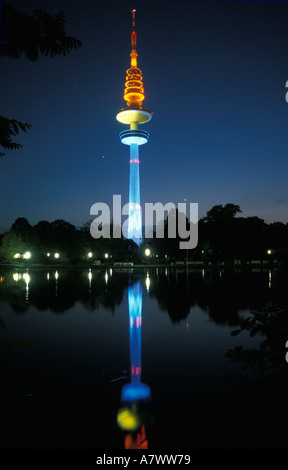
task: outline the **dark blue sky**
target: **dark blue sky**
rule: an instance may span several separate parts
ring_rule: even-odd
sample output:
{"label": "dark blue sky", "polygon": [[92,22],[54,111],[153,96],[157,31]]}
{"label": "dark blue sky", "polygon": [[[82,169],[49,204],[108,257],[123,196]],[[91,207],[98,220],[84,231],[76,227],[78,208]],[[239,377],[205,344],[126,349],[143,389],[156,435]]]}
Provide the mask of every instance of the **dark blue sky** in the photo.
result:
{"label": "dark blue sky", "polygon": [[24,59],[1,58],[1,115],[33,124],[32,128],[18,139],[24,149],[7,153],[0,161],[0,233],[8,230],[16,217],[27,217],[31,224],[44,220],[64,219],[78,226],[90,219],[90,207],[96,202],[112,203],[112,194],[121,194],[123,203],[128,203],[129,165],[129,148],[121,144],[118,133],[126,128],[115,120],[116,111],[124,105],[123,94],[126,70],[130,63],[131,9],[136,8],[136,21],[138,64],[142,71],[146,98],[143,105],[153,110],[153,120],[142,127],[150,132],[150,141],[140,149],[141,203],[149,202],[198,202],[200,218],[215,204],[238,203],[244,217],[256,215],[268,222],[279,221],[287,222],[288,194],[288,104],[285,99],[288,76],[288,3],[284,1],[257,1],[113,2],[53,0],[9,1],[10,5],[29,13],[38,8],[53,14],[63,10],[66,15],[66,33],[83,41],[83,46],[66,57],[42,58],[35,64]]}

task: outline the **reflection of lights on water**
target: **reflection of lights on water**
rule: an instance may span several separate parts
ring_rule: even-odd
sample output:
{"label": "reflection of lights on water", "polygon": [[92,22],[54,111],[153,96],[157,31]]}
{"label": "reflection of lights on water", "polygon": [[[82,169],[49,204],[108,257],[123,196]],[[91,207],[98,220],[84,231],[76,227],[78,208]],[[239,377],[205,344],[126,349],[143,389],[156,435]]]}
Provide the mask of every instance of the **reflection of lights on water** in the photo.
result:
{"label": "reflection of lights on water", "polygon": [[268,285],[270,289],[272,285],[272,277],[271,270],[269,270],[269,282]]}
{"label": "reflection of lights on water", "polygon": [[[31,280],[31,278],[29,274],[28,273],[28,269],[27,272],[22,274],[17,272],[13,273],[13,280],[16,282],[21,281],[19,280],[23,279],[26,285],[26,291],[25,298],[26,302],[28,302],[29,292],[29,284]],[[4,278],[3,279],[4,281]]]}
{"label": "reflection of lights on water", "polygon": [[88,276],[89,288],[89,296],[91,292],[91,285],[92,277],[93,277],[92,275],[91,268],[89,268]]}
{"label": "reflection of lights on water", "polygon": [[112,276],[113,271],[111,267],[109,273],[112,278]]}
{"label": "reflection of lights on water", "polygon": [[165,277],[169,276],[168,275],[168,270],[169,269],[165,268]]}
{"label": "reflection of lights on water", "polygon": [[50,278],[50,275],[48,271],[47,276],[47,280],[51,279]]}
{"label": "reflection of lights on water", "polygon": [[4,276],[0,276],[0,283],[4,282]]}
{"label": "reflection of lights on water", "polygon": [[105,273],[105,282],[107,285],[109,277],[107,271]]}
{"label": "reflection of lights on water", "polygon": [[220,277],[221,279],[222,277],[222,271],[221,269],[219,273]]}
{"label": "reflection of lights on water", "polygon": [[55,283],[55,296],[59,295],[58,294],[58,282],[59,274],[57,270],[55,272],[55,276],[54,274],[56,282]]}
{"label": "reflection of lights on water", "polygon": [[205,277],[205,271],[206,270],[202,269],[202,279],[206,278]]}
{"label": "reflection of lights on water", "polygon": [[[131,382],[123,386],[121,393],[122,400],[134,403],[140,400],[150,399],[151,393],[149,386],[141,383],[141,338],[142,316],[142,288],[139,280],[134,286],[129,286],[128,291],[129,320],[130,330],[130,350],[131,376]],[[126,414],[124,414],[124,420],[121,425],[125,424],[125,419],[128,418],[128,426],[131,418]],[[133,421],[129,424],[133,425]],[[118,420],[118,424],[121,426]]]}
{"label": "reflection of lights on water", "polygon": [[147,293],[149,290],[151,282],[150,279],[148,272],[147,275],[145,282],[146,286]]}
{"label": "reflection of lights on water", "polygon": [[189,329],[189,323],[187,319],[186,324],[186,330],[188,333]]}
{"label": "reflection of lights on water", "polygon": [[31,278],[27,271],[26,273],[23,274],[23,278],[26,284],[26,291],[25,300],[28,304],[29,296],[29,285]]}
{"label": "reflection of lights on water", "polygon": [[23,276],[23,278],[26,284],[26,286],[27,288],[29,284],[31,279],[30,275],[28,273],[24,273]]}

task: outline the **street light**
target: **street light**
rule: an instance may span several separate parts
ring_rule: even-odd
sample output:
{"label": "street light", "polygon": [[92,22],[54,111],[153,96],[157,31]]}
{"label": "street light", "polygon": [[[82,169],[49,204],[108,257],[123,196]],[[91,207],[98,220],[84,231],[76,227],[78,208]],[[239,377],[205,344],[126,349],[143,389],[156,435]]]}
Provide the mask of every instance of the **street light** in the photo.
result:
{"label": "street light", "polygon": [[24,253],[23,258],[26,259],[30,259],[31,257],[31,252],[28,251]]}
{"label": "street light", "polygon": [[89,259],[90,258],[93,256],[92,252],[89,252],[88,255]]}
{"label": "street light", "polygon": [[147,257],[150,256],[150,252],[151,253],[149,248],[146,248],[145,253],[145,254]]}
{"label": "street light", "polygon": [[60,254],[59,253],[55,253],[54,256],[57,260],[60,256]]}
{"label": "street light", "polygon": [[109,254],[108,253],[104,253],[106,254],[104,255],[107,260],[109,258]]}

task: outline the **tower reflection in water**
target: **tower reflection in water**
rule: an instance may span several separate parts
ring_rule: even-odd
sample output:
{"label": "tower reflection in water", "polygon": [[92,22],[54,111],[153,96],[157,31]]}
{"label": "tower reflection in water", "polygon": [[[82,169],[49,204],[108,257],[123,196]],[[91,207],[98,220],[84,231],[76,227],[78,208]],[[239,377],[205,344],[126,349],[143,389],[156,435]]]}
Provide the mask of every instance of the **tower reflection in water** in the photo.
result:
{"label": "tower reflection in water", "polygon": [[125,449],[148,449],[148,444],[145,426],[150,422],[151,418],[150,403],[151,405],[151,392],[149,386],[141,382],[141,339],[142,317],[142,287],[139,280],[138,282],[128,288],[129,321],[130,343],[130,362],[131,366],[130,375],[130,383],[123,386],[121,393],[121,402],[122,406],[119,410],[117,416],[117,422],[119,427],[126,432],[125,441]]}

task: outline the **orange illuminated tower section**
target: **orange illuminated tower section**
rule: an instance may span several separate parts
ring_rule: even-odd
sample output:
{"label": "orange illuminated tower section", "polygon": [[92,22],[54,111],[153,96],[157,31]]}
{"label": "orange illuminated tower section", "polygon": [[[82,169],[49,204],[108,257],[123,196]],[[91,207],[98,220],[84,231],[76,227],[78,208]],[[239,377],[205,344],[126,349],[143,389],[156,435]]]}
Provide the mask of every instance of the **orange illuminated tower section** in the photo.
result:
{"label": "orange illuminated tower section", "polygon": [[123,97],[127,106],[120,109],[117,113],[116,118],[119,122],[130,125],[130,129],[122,131],[119,135],[122,143],[130,146],[130,165],[129,188],[129,206],[128,229],[128,238],[133,240],[140,246],[142,239],[142,219],[140,199],[139,146],[147,143],[149,135],[147,131],[138,129],[138,126],[151,120],[152,116],[152,112],[148,109],[143,107],[142,103],[145,97],[141,70],[137,66],[136,36],[135,27],[135,14],[136,10],[132,10],[132,23],[131,46],[131,66],[126,72],[126,78],[124,95]]}

